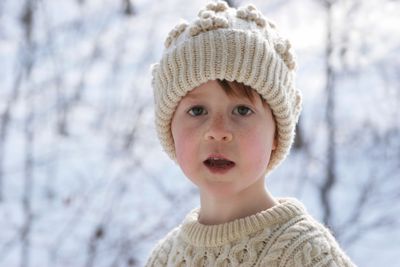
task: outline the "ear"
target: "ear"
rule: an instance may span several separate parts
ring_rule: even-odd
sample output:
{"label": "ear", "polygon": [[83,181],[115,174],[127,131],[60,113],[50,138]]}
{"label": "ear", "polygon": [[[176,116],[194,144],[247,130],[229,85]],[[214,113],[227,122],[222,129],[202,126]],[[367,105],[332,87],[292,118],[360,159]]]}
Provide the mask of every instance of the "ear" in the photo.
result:
{"label": "ear", "polygon": [[276,133],[273,140],[272,149],[273,150],[275,150],[277,148],[278,140],[277,134]]}

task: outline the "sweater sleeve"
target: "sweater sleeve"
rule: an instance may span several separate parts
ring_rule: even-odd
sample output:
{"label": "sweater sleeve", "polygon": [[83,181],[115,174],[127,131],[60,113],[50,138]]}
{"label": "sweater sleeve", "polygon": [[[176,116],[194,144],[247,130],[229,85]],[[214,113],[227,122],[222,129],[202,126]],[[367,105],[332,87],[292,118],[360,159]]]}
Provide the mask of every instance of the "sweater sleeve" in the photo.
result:
{"label": "sweater sleeve", "polygon": [[262,266],[274,266],[297,267],[355,267],[355,265],[340,247],[338,243],[329,230],[321,224],[311,219],[306,220],[302,220],[285,229],[279,236],[269,250],[262,262]]}
{"label": "sweater sleeve", "polygon": [[161,241],[159,241],[153,249],[149,257],[145,266],[148,267],[158,267],[167,266],[168,256],[168,245]]}
{"label": "sweater sleeve", "polygon": [[162,267],[167,266],[168,260],[168,256],[171,251],[173,243],[173,237],[177,231],[178,229],[179,228],[175,228],[164,237],[163,239],[159,240],[152,250],[145,266],[146,267]]}
{"label": "sweater sleeve", "polygon": [[291,264],[288,266],[294,266],[298,267],[303,266],[311,266],[344,267],[354,267],[356,266],[344,252],[340,248],[337,244],[330,243],[327,239],[316,237],[300,245],[295,249],[296,253],[294,254],[293,261],[293,265]]}

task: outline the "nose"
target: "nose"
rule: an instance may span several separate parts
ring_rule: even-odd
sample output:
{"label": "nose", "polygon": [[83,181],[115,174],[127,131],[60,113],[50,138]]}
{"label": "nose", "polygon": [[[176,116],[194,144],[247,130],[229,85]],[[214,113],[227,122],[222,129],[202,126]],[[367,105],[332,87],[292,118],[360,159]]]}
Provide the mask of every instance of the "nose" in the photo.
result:
{"label": "nose", "polygon": [[231,141],[233,137],[232,133],[226,126],[226,124],[224,120],[220,115],[219,117],[212,120],[209,127],[205,133],[204,139],[210,141],[210,140],[219,141],[229,142]]}

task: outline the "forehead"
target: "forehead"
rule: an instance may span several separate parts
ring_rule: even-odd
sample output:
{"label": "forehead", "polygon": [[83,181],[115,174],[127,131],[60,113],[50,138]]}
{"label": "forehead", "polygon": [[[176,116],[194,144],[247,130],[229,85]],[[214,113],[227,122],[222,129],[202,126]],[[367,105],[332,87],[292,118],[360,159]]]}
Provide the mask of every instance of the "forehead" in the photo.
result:
{"label": "forehead", "polygon": [[[217,81],[211,80],[207,82],[206,82],[195,88],[189,92],[184,96],[184,99],[188,99],[188,100],[192,99],[196,99],[206,97],[211,97],[214,95],[222,95],[226,96],[230,98],[245,99],[249,99],[249,96],[240,88],[231,88],[227,89],[222,87]],[[258,95],[257,91],[250,89],[252,90],[248,90],[248,94],[250,94],[254,96]]]}
{"label": "forehead", "polygon": [[194,97],[206,95],[210,93],[214,93],[216,89],[217,90],[222,90],[221,86],[215,81],[210,80],[194,88],[186,94],[186,96],[194,98]]}

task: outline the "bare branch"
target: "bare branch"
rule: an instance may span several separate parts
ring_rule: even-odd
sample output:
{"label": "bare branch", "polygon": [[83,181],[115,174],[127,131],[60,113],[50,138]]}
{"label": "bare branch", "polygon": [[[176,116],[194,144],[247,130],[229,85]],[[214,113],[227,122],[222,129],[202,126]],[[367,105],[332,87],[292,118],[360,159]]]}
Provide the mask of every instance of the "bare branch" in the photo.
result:
{"label": "bare branch", "polygon": [[326,225],[331,226],[332,207],[331,206],[330,195],[337,180],[336,173],[336,136],[335,113],[335,74],[331,59],[333,52],[333,42],[332,38],[333,30],[332,5],[330,1],[325,1],[326,15],[327,13],[326,22],[326,30],[327,34],[326,38],[325,57],[325,71],[326,83],[325,87],[327,99],[326,110],[325,112],[328,131],[328,139],[327,137],[328,147],[326,155],[327,160],[326,167],[326,177],[322,184],[320,194],[321,201],[323,208],[323,221]]}

